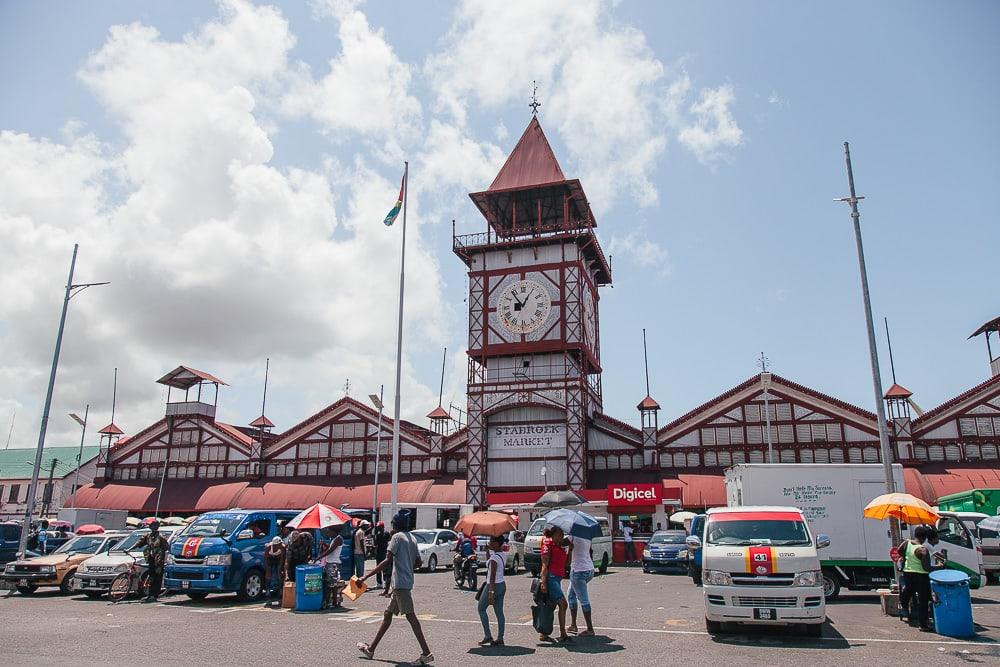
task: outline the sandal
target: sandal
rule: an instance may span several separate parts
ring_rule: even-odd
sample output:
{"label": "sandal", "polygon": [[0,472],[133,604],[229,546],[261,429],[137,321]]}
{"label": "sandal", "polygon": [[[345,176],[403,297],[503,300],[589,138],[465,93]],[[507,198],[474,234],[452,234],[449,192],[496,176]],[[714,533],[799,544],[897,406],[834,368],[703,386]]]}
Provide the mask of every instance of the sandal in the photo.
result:
{"label": "sandal", "polygon": [[575,634],[579,632],[577,626],[573,625],[572,625],[567,628],[567,633],[570,633]]}
{"label": "sandal", "polygon": [[583,637],[595,636],[595,632],[592,630],[586,630],[584,631],[579,633],[578,636]]}
{"label": "sandal", "polygon": [[558,643],[571,643],[575,640],[567,635],[566,635],[564,636],[563,636],[558,639]]}
{"label": "sandal", "polygon": [[356,645],[357,649],[361,652],[362,655],[368,659],[373,659],[373,651],[367,643],[362,642],[358,642]]}

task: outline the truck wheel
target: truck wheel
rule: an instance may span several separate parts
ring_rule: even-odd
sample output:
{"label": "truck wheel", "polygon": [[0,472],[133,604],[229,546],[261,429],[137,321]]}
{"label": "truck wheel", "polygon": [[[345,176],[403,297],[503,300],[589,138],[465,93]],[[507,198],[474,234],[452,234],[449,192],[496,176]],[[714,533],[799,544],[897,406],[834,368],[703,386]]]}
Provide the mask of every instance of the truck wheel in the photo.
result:
{"label": "truck wheel", "polygon": [[808,637],[817,638],[822,638],[822,631],[823,623],[818,623],[816,624],[805,624],[803,628],[803,634]]}
{"label": "truck wheel", "polygon": [[73,582],[75,577],[76,570],[74,569],[66,573],[59,586],[60,593],[64,595],[68,595],[75,592],[75,586]]}
{"label": "truck wheel", "polygon": [[832,601],[837,599],[840,593],[841,587],[838,577],[833,573],[823,570],[823,590],[826,601]]}
{"label": "truck wheel", "polygon": [[715,621],[709,620],[707,617],[705,620],[707,634],[713,635],[721,633],[723,629],[723,625],[722,622]]}
{"label": "truck wheel", "polygon": [[599,566],[599,571],[602,575],[606,573],[609,565],[609,557],[606,551],[603,555],[601,562]]}
{"label": "truck wheel", "polygon": [[26,586],[17,586],[16,589],[20,594],[25,596],[34,594],[37,590],[38,587],[33,585],[28,585]]}
{"label": "truck wheel", "polygon": [[263,578],[259,570],[253,569],[245,574],[237,595],[238,599],[242,601],[255,601],[260,597],[264,589],[263,584]]}
{"label": "truck wheel", "polygon": [[185,594],[192,600],[197,601],[203,600],[207,597],[208,593],[204,592],[189,592]]}

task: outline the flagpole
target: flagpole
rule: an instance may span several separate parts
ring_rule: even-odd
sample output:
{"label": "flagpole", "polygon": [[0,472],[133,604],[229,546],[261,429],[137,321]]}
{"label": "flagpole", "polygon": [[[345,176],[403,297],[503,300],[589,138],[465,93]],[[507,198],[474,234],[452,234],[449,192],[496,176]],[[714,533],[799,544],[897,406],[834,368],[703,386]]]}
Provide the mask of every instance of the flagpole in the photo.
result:
{"label": "flagpole", "polygon": [[398,510],[398,486],[400,443],[401,376],[403,328],[403,317],[405,274],[405,252],[408,190],[408,162],[404,162],[403,195],[403,214],[398,314],[397,336],[396,380],[392,448],[391,497],[390,501],[391,509],[391,515],[395,516]]}

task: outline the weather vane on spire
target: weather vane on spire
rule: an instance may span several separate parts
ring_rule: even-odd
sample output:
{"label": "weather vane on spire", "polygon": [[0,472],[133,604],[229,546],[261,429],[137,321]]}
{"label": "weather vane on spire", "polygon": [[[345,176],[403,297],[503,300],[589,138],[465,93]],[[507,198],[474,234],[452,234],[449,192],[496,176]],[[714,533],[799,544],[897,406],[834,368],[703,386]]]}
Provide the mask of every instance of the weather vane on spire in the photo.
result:
{"label": "weather vane on spire", "polygon": [[537,116],[538,109],[542,104],[538,101],[537,92],[538,88],[537,83],[534,79],[533,81],[533,92],[532,96],[531,101],[528,106],[532,108],[532,112],[533,116]]}

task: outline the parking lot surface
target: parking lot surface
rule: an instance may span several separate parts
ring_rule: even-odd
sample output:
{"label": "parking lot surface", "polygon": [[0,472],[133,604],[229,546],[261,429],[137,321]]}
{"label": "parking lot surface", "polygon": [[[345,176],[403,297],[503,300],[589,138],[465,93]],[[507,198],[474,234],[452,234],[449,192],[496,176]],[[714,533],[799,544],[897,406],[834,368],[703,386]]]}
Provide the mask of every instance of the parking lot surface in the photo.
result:
{"label": "parking lot surface", "polygon": [[[921,633],[898,620],[882,615],[876,595],[853,593],[830,605],[822,639],[808,639],[784,628],[739,631],[713,637],[705,633],[702,591],[681,575],[646,575],[639,570],[618,568],[593,580],[590,590],[598,636],[560,645],[540,642],[530,623],[530,575],[508,576],[506,647],[477,647],[482,634],[472,591],[456,589],[451,571],[417,575],[413,597],[437,665],[464,665],[501,659],[520,664],[624,664],[745,665],[778,664],[841,665],[956,664],[965,663],[1000,664],[1000,586],[972,592],[978,636],[970,640],[957,640]],[[215,596],[196,603],[181,595],[165,597],[157,604],[118,603],[41,592],[29,597],[0,595],[0,665],[18,665],[188,664],[296,664],[350,660],[351,664],[368,662],[358,656],[355,643],[372,639],[387,601],[369,592],[343,610],[305,614],[272,608],[261,603],[241,604],[232,596]],[[415,659],[420,652],[404,618],[396,619],[375,656],[375,663],[396,664]]]}

